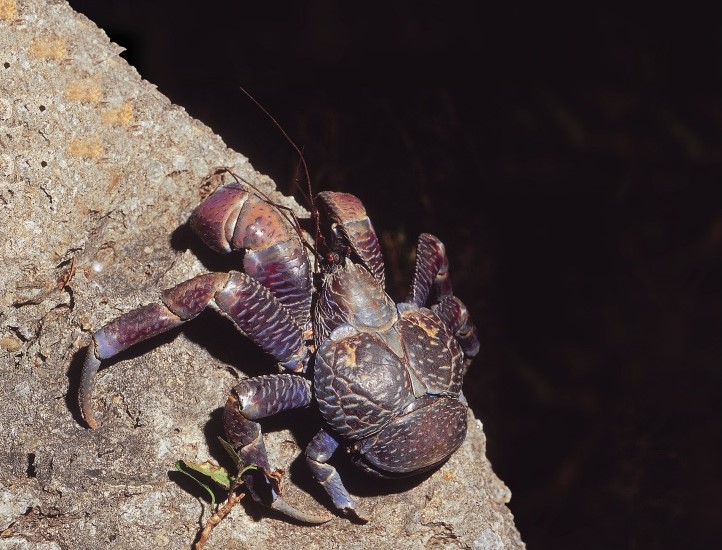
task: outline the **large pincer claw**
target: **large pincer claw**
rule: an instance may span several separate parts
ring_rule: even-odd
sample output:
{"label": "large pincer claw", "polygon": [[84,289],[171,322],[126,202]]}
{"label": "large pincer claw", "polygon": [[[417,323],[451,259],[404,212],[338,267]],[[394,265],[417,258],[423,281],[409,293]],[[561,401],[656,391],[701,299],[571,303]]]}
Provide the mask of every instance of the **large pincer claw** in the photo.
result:
{"label": "large pincer claw", "polygon": [[333,230],[344,239],[382,287],[384,286],[384,264],[377,236],[363,205],[358,198],[348,193],[332,192],[320,192],[317,196],[324,205],[333,223]]}

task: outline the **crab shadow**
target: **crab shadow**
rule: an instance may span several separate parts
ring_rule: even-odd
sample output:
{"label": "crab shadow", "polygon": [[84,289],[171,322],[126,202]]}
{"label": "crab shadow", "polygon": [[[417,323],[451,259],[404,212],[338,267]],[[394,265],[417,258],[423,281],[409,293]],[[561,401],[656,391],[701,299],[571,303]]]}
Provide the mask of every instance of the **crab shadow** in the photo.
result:
{"label": "crab shadow", "polygon": [[[233,365],[241,370],[238,357],[249,357],[251,361],[243,361],[243,367],[259,363],[259,357],[264,354],[252,345],[244,345],[244,338],[235,331],[228,321],[221,320],[219,316],[209,312],[203,312],[197,319],[143,342],[139,343],[111,358],[102,361],[99,372],[111,367],[117,363],[140,357],[157,348],[170,343],[182,333],[186,334],[189,339],[206,347],[215,358],[224,363]],[[243,253],[218,254],[208,248],[192,230],[187,222],[177,227],[171,234],[169,241],[170,247],[179,252],[190,250],[208,271],[224,272],[242,269]],[[65,396],[66,407],[75,421],[81,425],[86,425],[81,413],[78,398],[82,369],[88,347],[86,346],[74,353],[66,371],[67,384],[68,390]],[[218,346],[208,345],[218,338],[207,338],[214,330],[224,341],[231,336],[239,343],[238,351],[231,351],[230,346]],[[162,289],[158,288],[158,300]],[[209,327],[204,329],[204,323]]]}
{"label": "crab shadow", "polygon": [[[260,421],[263,433],[267,435],[284,430],[290,431],[294,439],[292,443],[299,448],[298,455],[292,462],[286,475],[285,484],[291,483],[312,497],[316,502],[319,510],[334,511],[331,499],[317,482],[312,477],[305,460],[305,448],[324,423],[319,413],[313,406],[311,408],[284,412]],[[377,478],[366,474],[353,465],[348,455],[341,446],[329,462],[336,468],[346,488],[357,499],[360,510],[364,511],[363,498],[371,496],[379,496],[405,492],[423,483],[436,469],[409,477],[396,479]],[[235,473],[235,465],[220,441],[224,437],[223,428],[223,408],[213,410],[204,428],[204,432],[211,457],[216,463],[230,472]],[[271,517],[295,524],[301,523],[266,507],[262,507],[248,497],[241,501],[248,515],[258,522],[265,517]],[[181,488],[198,498],[210,503],[209,495],[198,483],[177,471],[169,471],[169,478],[176,482]],[[269,454],[269,464],[274,467],[274,456]]]}
{"label": "crab shadow", "polygon": [[[271,358],[236,330],[231,322],[212,311],[204,311],[196,318],[187,323],[135,345],[108,359],[103,360],[100,366],[99,373],[125,361],[141,358],[150,352],[165,345],[173,345],[173,341],[182,334],[190,341],[204,348],[214,359],[214,368],[226,368],[237,375],[243,373],[248,376],[255,376],[272,373],[276,365]],[[67,384],[68,390],[65,396],[66,407],[75,421],[81,425],[86,425],[81,413],[78,401],[82,370],[88,347],[86,346],[74,353],[66,371]],[[230,387],[219,390],[218,401],[210,406],[218,406],[225,401]],[[137,376],[142,376],[143,372],[137,372]]]}
{"label": "crab shadow", "polygon": [[189,223],[187,222],[177,227],[171,234],[169,241],[170,247],[179,252],[190,251],[208,271],[221,272],[227,272],[233,270],[243,270],[243,251],[241,250],[225,254],[216,252],[210,249],[191,228]]}
{"label": "crab shadow", "polygon": [[[248,376],[255,376],[274,372],[275,364],[271,358],[236,330],[231,322],[214,312],[206,310],[194,319],[180,326],[136,344],[114,356],[101,362],[99,372],[125,361],[142,357],[154,349],[170,344],[182,333],[190,341],[206,349],[216,362],[219,369],[225,367],[237,374],[241,372]],[[223,272],[243,269],[243,253],[219,254],[209,249],[191,229],[188,223],[184,223],[175,229],[170,237],[170,244],[173,249],[180,252],[190,250],[208,271]],[[74,353],[66,371],[67,384],[68,390],[65,396],[66,407],[75,421],[81,425],[86,425],[81,414],[78,399],[82,369],[88,347],[86,346]],[[224,403],[229,387],[219,393],[219,404]],[[163,289],[159,287],[157,301],[160,301],[160,293]],[[184,282],[180,279],[176,284]]]}

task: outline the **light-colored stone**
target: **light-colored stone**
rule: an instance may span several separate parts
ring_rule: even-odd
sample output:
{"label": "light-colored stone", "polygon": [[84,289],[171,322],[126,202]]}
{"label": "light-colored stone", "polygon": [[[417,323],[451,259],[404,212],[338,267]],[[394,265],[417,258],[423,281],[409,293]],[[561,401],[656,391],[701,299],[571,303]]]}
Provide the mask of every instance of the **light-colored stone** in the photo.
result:
{"label": "light-colored stone", "polygon": [[[216,341],[211,333],[191,329],[163,338],[99,373],[95,402],[103,426],[92,432],[81,423],[76,403],[78,369],[92,329],[142,303],[157,300],[158,290],[204,271],[192,237],[170,238],[201,198],[201,180],[217,166],[227,166],[303,216],[304,212],[294,201],[275,193],[271,180],[255,172],[243,156],[228,149],[211,130],[174,105],[118,56],[120,50],[92,22],[73,12],[65,2],[0,0],[0,399],[0,500],[1,548],[142,548],[149,544],[164,548],[187,548],[209,506],[179,486],[172,472],[175,459],[198,461],[221,456],[213,437],[221,429],[217,413],[239,372],[259,373],[243,352],[229,356],[229,343]],[[507,507],[508,489],[496,478],[486,458],[482,426],[470,416],[470,434],[459,452],[430,477],[397,483],[376,482],[351,469],[343,473],[371,522],[362,526],[340,519],[318,527],[298,526],[272,517],[251,505],[238,507],[213,533],[210,548],[319,548],[524,548]],[[307,413],[287,429],[268,434],[268,451],[274,465],[291,469],[285,496],[294,504],[318,509],[328,505],[296,457],[309,437]],[[220,323],[205,314],[205,322]]]}

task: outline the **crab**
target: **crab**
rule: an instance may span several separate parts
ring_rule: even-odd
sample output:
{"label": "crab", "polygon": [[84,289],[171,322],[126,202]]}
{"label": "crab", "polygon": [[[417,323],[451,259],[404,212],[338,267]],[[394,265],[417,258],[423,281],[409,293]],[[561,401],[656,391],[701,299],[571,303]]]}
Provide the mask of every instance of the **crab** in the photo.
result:
{"label": "crab", "polygon": [[[323,423],[305,449],[306,462],[314,479],[326,490],[337,513],[353,520],[366,521],[329,460],[339,447],[345,448],[354,464],[372,476],[394,478],[417,474],[440,466],[461,446],[467,431],[467,404],[462,391],[463,378],[479,347],[477,331],[464,304],[453,295],[444,245],[430,233],[419,235],[412,285],[406,301],[396,304],[384,290],[384,266],[378,239],[361,201],[351,194],[325,191],[315,195],[331,225],[325,237],[317,235],[318,254],[315,259],[296,219],[239,179],[216,189],[191,215],[190,226],[210,248],[222,254],[244,249],[243,271],[205,273],[162,292],[160,302],[139,307],[107,323],[93,334],[82,369],[79,393],[80,410],[89,429],[99,425],[92,407],[94,380],[102,362],[138,343],[192,320],[208,306],[229,319],[238,330],[277,361],[280,373],[244,379],[232,389],[222,412],[226,439],[242,463],[256,465],[241,476],[252,499],[299,521],[315,523],[332,518],[297,509],[280,496],[279,473],[270,467],[259,420],[286,410],[317,406]],[[314,208],[316,227],[320,225],[318,211]]]}

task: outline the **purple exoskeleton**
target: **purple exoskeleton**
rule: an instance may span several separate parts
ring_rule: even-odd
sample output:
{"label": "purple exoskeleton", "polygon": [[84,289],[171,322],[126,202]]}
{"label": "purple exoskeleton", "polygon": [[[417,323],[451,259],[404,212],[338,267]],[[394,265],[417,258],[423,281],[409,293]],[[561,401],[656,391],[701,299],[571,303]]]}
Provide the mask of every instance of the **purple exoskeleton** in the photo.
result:
{"label": "purple exoskeleton", "polygon": [[91,404],[95,376],[102,361],[137,343],[189,321],[209,305],[232,321],[237,329],[274,358],[288,372],[245,379],[232,389],[224,410],[225,434],[243,463],[259,466],[242,477],[253,499],[300,521],[317,522],[330,519],[293,508],[279,496],[277,475],[271,471],[258,420],[286,410],[317,405],[324,422],[306,448],[306,461],[312,474],[330,496],[336,509],[358,520],[364,521],[335,468],[327,462],[340,445],[349,451],[352,461],[365,472],[382,477],[402,477],[426,471],[445,462],[463,442],[466,434],[467,405],[462,392],[463,376],[479,348],[476,330],[463,303],[452,294],[444,245],[434,236],[424,233],[418,239],[414,279],[406,302],[397,304],[384,292],[384,267],[378,240],[361,202],[351,194],[324,191],[316,196],[332,223],[315,289],[312,263],[295,223],[284,212],[237,181],[219,188],[193,212],[190,224],[206,244],[220,253],[244,249],[243,272],[202,274],[163,292],[159,303],[143,306],[113,320],[93,334],[82,371],[79,399],[83,418],[92,429],[98,426]]}

